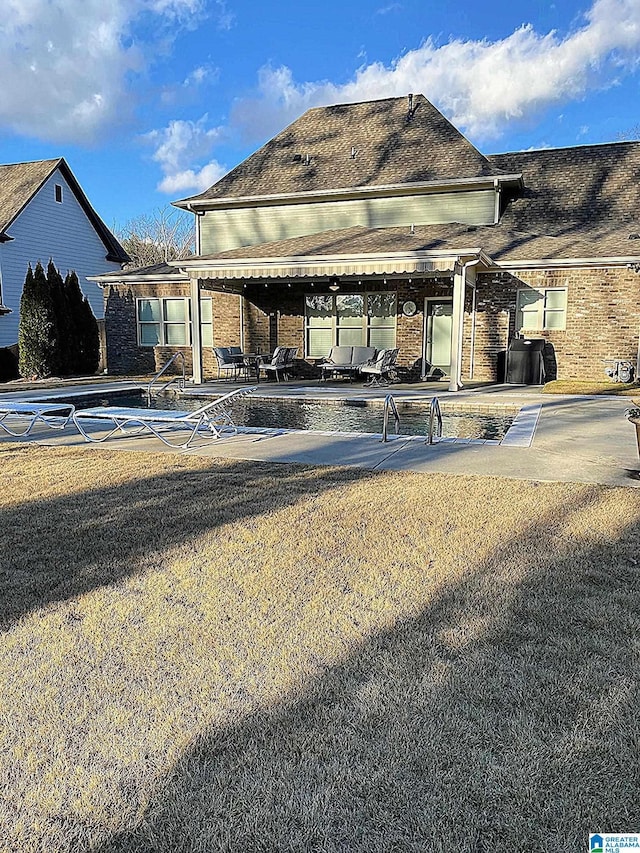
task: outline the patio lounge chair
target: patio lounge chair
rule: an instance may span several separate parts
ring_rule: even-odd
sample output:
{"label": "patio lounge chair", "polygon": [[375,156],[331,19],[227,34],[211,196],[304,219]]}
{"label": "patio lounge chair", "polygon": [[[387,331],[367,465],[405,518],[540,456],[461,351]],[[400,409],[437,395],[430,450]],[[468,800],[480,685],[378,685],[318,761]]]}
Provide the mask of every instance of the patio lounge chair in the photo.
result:
{"label": "patio lounge chair", "polygon": [[385,385],[389,384],[391,375],[393,376],[399,349],[392,349],[380,350],[375,358],[360,368],[361,373],[371,376],[367,385],[372,386]]}
{"label": "patio lounge chair", "polygon": [[259,364],[259,370],[267,373],[273,372],[278,382],[280,382],[279,373],[286,377],[294,366],[296,356],[299,349],[279,346],[274,351],[271,362]]}
{"label": "patio lounge chair", "polygon": [[[36,402],[2,400],[0,404],[0,428],[10,435],[16,437],[28,436],[33,428],[38,422],[51,429],[61,430],[66,427],[76,408],[70,404],[46,402]],[[17,419],[19,426],[17,430],[8,425]]]}
{"label": "patio lounge chair", "polygon": [[[119,432],[129,437],[137,436],[149,432],[170,447],[188,449],[197,437],[210,441],[222,437],[223,433],[237,434],[238,428],[233,420],[232,406],[239,399],[255,391],[257,386],[233,390],[193,412],[112,407],[102,407],[79,410],[73,414],[73,420],[79,431],[87,441],[102,442]],[[95,436],[85,430],[88,423],[106,423],[108,433]],[[165,434],[178,430],[187,430],[189,434],[185,441],[177,441]]]}

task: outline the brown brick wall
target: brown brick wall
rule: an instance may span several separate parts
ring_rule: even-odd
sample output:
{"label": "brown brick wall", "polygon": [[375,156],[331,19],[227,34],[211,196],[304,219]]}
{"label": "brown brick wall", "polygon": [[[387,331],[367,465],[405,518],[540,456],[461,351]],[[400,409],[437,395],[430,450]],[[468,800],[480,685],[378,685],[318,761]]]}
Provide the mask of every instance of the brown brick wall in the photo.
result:
{"label": "brown brick wall", "polygon": [[[472,320],[473,290],[466,288],[462,381],[469,379],[472,365],[471,343],[474,336],[473,379],[502,379],[498,374],[509,342],[515,333],[516,291],[524,287],[567,287],[567,330],[527,332],[531,337],[544,337],[548,343],[545,354],[548,378],[603,378],[604,358],[624,358],[636,363],[640,317],[640,276],[626,268],[578,270],[520,270],[514,273],[486,273],[478,275],[475,299],[475,329]],[[245,290],[243,313],[245,351],[271,353],[277,345],[298,347],[299,375],[318,375],[312,362],[304,363],[304,294],[311,291],[311,285],[251,284]],[[172,348],[145,348],[137,346],[135,308],[135,297],[189,295],[188,285],[159,284],[129,286],[115,285],[105,290],[105,325],[109,373],[142,373],[159,369],[176,349]],[[367,284],[367,289],[397,290],[397,345],[400,350],[398,362],[406,375],[418,377],[421,368],[425,297],[453,297],[452,279],[445,277],[420,280],[394,280],[385,285],[380,281]],[[213,297],[214,343],[225,346],[240,345],[241,301],[238,295],[203,290],[203,297]],[[215,358],[209,348],[203,352],[204,378],[215,376]],[[418,310],[413,317],[403,316],[402,306],[407,299],[415,302]],[[191,370],[191,348],[186,346],[184,353]],[[324,287],[315,285],[315,292],[328,292]]]}
{"label": "brown brick wall", "polygon": [[[528,330],[526,336],[544,338],[547,342],[545,356],[548,378],[567,378],[604,378],[605,359],[624,358],[636,364],[640,323],[640,276],[625,268],[603,268],[578,270],[519,270],[512,274],[480,275],[478,281],[476,328],[476,363],[475,378],[494,378],[499,351],[504,350],[516,330],[516,291],[529,286],[534,288],[567,287],[567,307],[566,330]],[[467,316],[465,326],[468,341],[471,320]]]}
{"label": "brown brick wall", "polygon": [[[177,350],[184,352],[187,373],[192,371],[192,346],[180,347],[157,346],[153,347],[138,347],[135,302],[136,298],[190,297],[189,285],[159,284],[113,285],[105,289],[105,330],[108,372],[115,375],[142,374],[157,372]],[[212,298],[212,309],[214,333],[214,344],[228,346],[240,344],[240,301],[237,295],[209,291],[202,289],[202,298]],[[216,374],[216,361],[212,349],[208,347],[203,349],[203,377],[212,379]],[[181,370],[181,365],[176,363],[175,368],[176,372]]]}

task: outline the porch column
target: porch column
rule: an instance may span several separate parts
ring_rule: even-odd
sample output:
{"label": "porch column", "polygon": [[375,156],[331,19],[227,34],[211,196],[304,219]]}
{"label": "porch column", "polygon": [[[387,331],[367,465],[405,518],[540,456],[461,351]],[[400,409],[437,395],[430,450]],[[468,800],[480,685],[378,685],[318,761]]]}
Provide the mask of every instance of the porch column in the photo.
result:
{"label": "porch column", "polygon": [[464,265],[458,262],[454,266],[454,275],[452,319],[451,358],[450,379],[448,391],[454,392],[462,389],[461,374],[463,333],[465,288],[465,276],[466,270]]}
{"label": "porch column", "polygon": [[191,294],[191,324],[192,346],[192,366],[193,380],[194,384],[198,385],[202,384],[202,352],[201,329],[200,290],[200,283],[197,277],[190,278]]}

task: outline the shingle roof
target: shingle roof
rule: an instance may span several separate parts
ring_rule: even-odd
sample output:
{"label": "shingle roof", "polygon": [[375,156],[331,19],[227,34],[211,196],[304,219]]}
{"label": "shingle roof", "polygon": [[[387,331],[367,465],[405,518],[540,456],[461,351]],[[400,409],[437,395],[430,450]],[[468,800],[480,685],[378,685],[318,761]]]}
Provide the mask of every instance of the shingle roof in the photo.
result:
{"label": "shingle roof", "polygon": [[124,263],[130,259],[126,252],[92,207],[63,157],[55,159],[4,165],[0,165],[0,243],[5,232],[38,190],[57,168],[69,185],[107,250],[106,260]]}
{"label": "shingle roof", "polygon": [[396,98],[310,109],[303,115],[203,193],[183,201],[214,200],[383,186],[417,182],[456,180],[463,178],[481,178],[502,173],[491,163],[422,95],[415,95],[411,113],[407,98]]}
{"label": "shingle roof", "polygon": [[523,174],[525,188],[521,197],[509,206],[502,217],[501,225],[513,229],[558,236],[569,233],[591,233],[595,229],[607,232],[627,228],[629,233],[637,231],[640,218],[640,142],[625,142],[493,155],[488,158],[497,168],[517,171]]}
{"label": "shingle roof", "polygon": [[143,267],[126,268],[122,270],[116,270],[98,275],[94,276],[89,276],[89,280],[106,284],[113,281],[118,281],[125,280],[129,281],[140,280],[142,281],[151,279],[156,280],[160,279],[165,280],[176,280],[183,281],[189,278],[176,267],[163,262]]}

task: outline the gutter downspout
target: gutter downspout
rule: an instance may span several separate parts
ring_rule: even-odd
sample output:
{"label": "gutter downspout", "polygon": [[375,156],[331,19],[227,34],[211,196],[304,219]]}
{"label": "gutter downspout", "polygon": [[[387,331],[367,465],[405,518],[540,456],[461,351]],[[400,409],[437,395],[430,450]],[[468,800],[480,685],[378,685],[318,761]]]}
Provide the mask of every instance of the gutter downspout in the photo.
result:
{"label": "gutter downspout", "polygon": [[473,291],[472,296],[472,326],[471,331],[470,354],[469,375],[469,379],[472,380],[474,375],[475,357],[476,322],[477,292],[477,286],[475,281],[472,284]]}
{"label": "gutter downspout", "polygon": [[[203,380],[202,357],[201,316],[200,293],[200,280],[196,277],[190,278],[191,294],[191,322],[192,344],[192,375],[194,385],[201,385]],[[203,214],[194,210],[190,202],[186,207],[194,215],[195,223],[195,255],[200,256],[200,219]]]}
{"label": "gutter downspout", "polygon": [[451,373],[448,391],[453,392],[459,391],[463,387],[461,379],[462,369],[461,371],[463,346],[464,306],[466,290],[466,277],[467,269],[479,263],[480,257],[462,263],[458,260],[454,274],[453,313],[452,345],[451,360]]}

